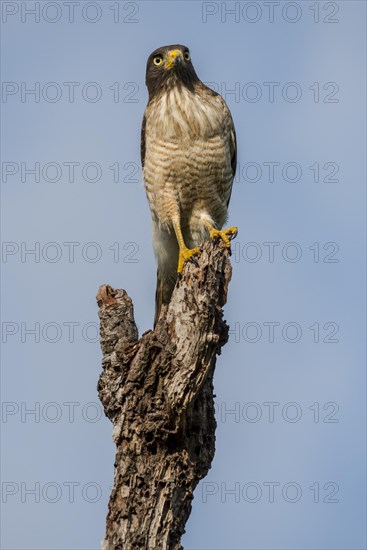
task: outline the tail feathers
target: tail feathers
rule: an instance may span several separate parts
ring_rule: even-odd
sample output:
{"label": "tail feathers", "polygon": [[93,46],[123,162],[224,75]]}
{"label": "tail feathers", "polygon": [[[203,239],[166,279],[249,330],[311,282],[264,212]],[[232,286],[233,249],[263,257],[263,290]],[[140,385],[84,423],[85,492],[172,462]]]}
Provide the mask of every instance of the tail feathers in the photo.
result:
{"label": "tail feathers", "polygon": [[163,305],[167,305],[171,298],[172,294],[176,281],[175,277],[170,276],[165,273],[158,267],[157,272],[157,281],[155,301],[155,310],[154,327],[155,327],[159,319],[162,308]]}

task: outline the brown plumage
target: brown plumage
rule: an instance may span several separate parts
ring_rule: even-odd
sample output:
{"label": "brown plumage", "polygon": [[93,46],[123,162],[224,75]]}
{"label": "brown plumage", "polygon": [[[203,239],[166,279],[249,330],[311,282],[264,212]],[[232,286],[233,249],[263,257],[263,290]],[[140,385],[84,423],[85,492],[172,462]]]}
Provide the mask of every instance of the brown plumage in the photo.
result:
{"label": "brown plumage", "polygon": [[177,277],[185,262],[198,252],[196,247],[208,237],[221,237],[229,246],[229,240],[236,232],[235,227],[225,231],[219,231],[227,220],[227,210],[236,168],[236,138],[231,114],[223,98],[200,81],[192,65],[188,48],[181,45],[159,47],[147,59],[146,82],[149,93],[149,100],[144,114],[141,139],[141,153],[145,186],[153,221],[153,244],[157,261],[157,282],[155,324],[157,322],[162,304],[169,302]]}

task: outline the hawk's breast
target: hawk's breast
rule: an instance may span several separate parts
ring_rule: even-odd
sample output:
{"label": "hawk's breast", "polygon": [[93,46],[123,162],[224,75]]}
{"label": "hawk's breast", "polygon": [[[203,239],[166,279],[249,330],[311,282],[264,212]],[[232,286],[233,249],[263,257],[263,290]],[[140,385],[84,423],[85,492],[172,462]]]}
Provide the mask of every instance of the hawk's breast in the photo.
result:
{"label": "hawk's breast", "polygon": [[221,97],[206,89],[195,93],[184,87],[175,86],[153,100],[146,108],[144,180],[149,202],[153,212],[163,224],[169,223],[178,207],[182,218],[188,218],[195,206],[208,210],[213,209],[212,203],[218,205],[218,199],[226,206],[232,184],[233,174],[231,166],[230,135],[232,123],[229,111]]}

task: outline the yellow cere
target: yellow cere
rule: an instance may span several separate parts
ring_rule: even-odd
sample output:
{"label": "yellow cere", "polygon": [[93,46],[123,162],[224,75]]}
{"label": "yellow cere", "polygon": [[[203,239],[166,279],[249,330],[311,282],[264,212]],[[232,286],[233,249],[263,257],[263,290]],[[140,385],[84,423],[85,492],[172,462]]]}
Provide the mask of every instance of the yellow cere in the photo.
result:
{"label": "yellow cere", "polygon": [[168,52],[168,59],[165,65],[165,69],[168,69],[172,67],[173,65],[174,60],[177,56],[181,56],[182,58],[182,52],[179,50],[172,50]]}

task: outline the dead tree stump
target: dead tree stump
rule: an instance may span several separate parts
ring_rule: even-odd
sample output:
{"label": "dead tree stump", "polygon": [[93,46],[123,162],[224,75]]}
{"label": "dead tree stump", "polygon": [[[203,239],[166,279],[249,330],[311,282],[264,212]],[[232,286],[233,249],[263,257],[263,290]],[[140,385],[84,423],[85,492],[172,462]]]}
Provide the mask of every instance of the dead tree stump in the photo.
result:
{"label": "dead tree stump", "polygon": [[101,546],[102,550],[182,550],[180,540],[190,513],[194,490],[198,483],[208,472],[215,452],[215,432],[216,424],[214,412],[213,377],[217,355],[228,339],[228,327],[223,318],[222,308],[226,302],[228,285],[231,277],[229,250],[220,242],[204,242],[196,264],[188,263],[176,285],[170,304],[164,309],[154,330],[145,332],[139,340],[134,318],[132,301],[124,290],[115,290],[106,284],[100,287],[97,297],[100,321],[100,341],[103,354],[103,368],[98,385],[99,396],[107,416],[113,423],[113,437],[116,447],[114,480],[106,523],[106,536]]}

